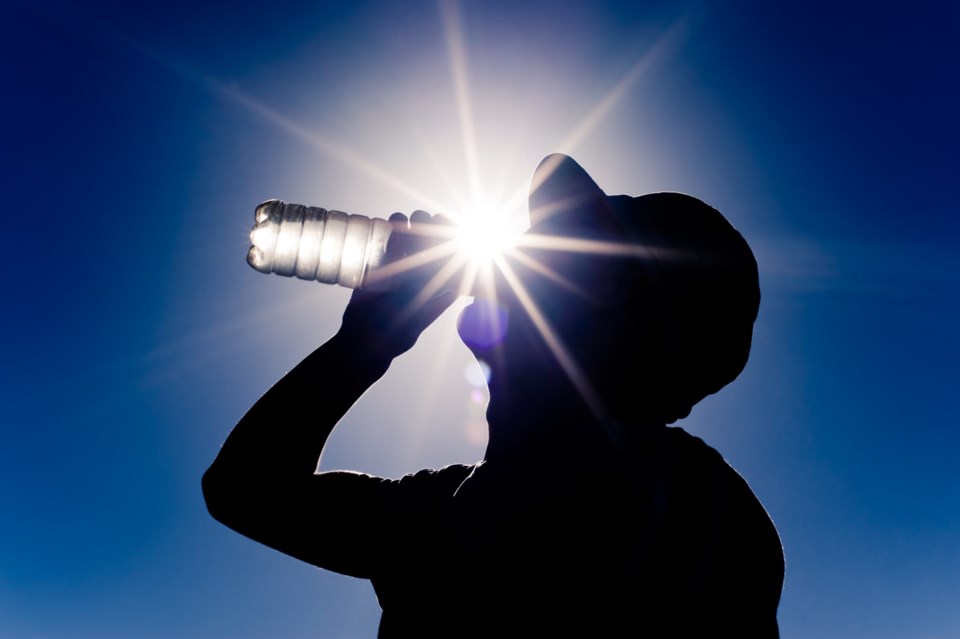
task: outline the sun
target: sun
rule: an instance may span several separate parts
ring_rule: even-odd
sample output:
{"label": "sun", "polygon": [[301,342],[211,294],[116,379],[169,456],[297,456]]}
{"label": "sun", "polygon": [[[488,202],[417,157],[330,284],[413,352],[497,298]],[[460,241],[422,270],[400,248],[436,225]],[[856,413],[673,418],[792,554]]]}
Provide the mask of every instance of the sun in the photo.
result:
{"label": "sun", "polygon": [[481,271],[489,269],[500,256],[516,245],[519,234],[513,230],[506,217],[494,207],[480,206],[472,208],[458,218],[453,241],[455,251],[467,265]]}

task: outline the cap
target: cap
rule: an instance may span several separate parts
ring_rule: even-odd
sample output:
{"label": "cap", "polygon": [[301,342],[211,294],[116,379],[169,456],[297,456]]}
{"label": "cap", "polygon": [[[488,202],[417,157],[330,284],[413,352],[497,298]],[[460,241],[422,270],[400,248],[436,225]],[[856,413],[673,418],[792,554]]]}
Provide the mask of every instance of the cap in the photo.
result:
{"label": "cap", "polygon": [[546,156],[533,174],[529,196],[529,213],[533,232],[577,237],[587,231],[595,238],[636,246],[643,290],[620,310],[644,314],[644,333],[650,333],[649,315],[655,316],[655,335],[641,335],[643,353],[653,360],[665,385],[682,389],[683,401],[691,405],[737,378],[747,361],[760,299],[759,281],[756,260],[747,242],[720,212],[695,197],[679,193],[654,193],[637,196],[607,195],[576,161],[562,153]]}

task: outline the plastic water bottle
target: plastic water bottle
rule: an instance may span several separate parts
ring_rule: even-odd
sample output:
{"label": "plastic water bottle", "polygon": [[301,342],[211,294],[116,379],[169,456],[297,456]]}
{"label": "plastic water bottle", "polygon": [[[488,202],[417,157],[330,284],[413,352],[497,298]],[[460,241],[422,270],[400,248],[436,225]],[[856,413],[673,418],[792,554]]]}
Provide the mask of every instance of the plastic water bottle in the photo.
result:
{"label": "plastic water bottle", "polygon": [[251,245],[246,260],[256,271],[339,285],[350,288],[386,288],[386,279],[372,276],[386,261],[387,242],[395,228],[386,220],[320,208],[288,203],[274,199],[262,203],[255,210],[255,225],[250,235]]}

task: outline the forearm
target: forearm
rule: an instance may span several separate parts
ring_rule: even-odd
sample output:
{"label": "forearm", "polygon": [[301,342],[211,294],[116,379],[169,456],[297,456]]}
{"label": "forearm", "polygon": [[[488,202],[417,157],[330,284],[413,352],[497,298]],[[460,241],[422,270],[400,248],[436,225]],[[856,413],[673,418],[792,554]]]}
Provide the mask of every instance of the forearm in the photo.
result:
{"label": "forearm", "polygon": [[[421,333],[456,299],[455,291],[426,295],[423,290],[436,270],[421,268],[398,274],[388,291],[354,290],[337,334],[301,362],[257,401],[231,432],[201,483],[209,514],[222,523],[251,538],[304,561],[357,576],[369,576],[377,560],[374,552],[380,522],[394,517],[384,513],[389,481],[355,473],[316,473],[317,465],[330,433],[349,409],[387,370],[393,359],[413,347]],[[418,253],[421,236],[412,233],[397,233],[388,247],[390,262]],[[400,227],[406,226],[406,217],[394,213],[390,221]],[[423,223],[430,221],[429,214],[418,212],[413,217]]]}
{"label": "forearm", "polygon": [[[369,344],[371,337],[354,333],[352,337],[342,331],[292,369],[249,410],[231,432],[213,464],[203,476],[202,486],[207,508],[215,520],[252,539],[313,564],[353,574],[366,574],[364,562],[338,557],[347,546],[337,534],[346,504],[354,504],[351,498],[379,484],[359,480],[361,476],[315,475],[317,462],[331,431],[358,398],[387,371],[393,356]],[[355,544],[362,542],[362,535],[353,534]]]}
{"label": "forearm", "polygon": [[229,435],[208,473],[228,477],[231,482],[245,483],[249,480],[261,485],[293,479],[314,473],[321,453],[329,435],[337,423],[362,394],[386,372],[393,357],[370,348],[358,339],[339,333],[312,353],[274,385],[244,416]]}

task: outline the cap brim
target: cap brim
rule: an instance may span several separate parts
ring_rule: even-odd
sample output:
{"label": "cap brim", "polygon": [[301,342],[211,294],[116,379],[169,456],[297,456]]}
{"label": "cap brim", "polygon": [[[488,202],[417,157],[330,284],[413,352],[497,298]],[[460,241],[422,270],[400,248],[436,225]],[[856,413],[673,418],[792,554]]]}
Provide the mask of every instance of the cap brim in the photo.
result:
{"label": "cap brim", "polygon": [[530,186],[528,205],[531,225],[545,224],[561,226],[584,212],[594,211],[605,204],[606,195],[581,166],[569,156],[561,154],[551,154],[543,159],[535,171]]}

